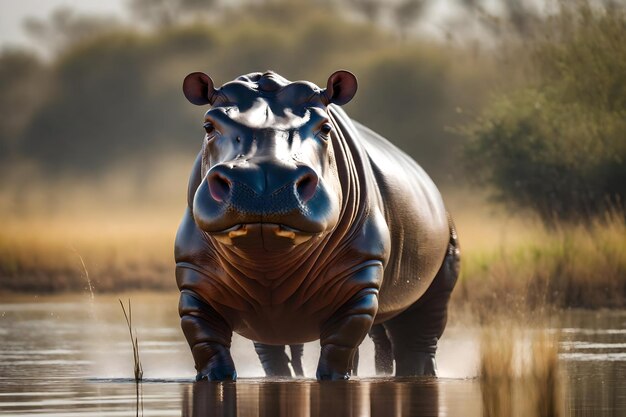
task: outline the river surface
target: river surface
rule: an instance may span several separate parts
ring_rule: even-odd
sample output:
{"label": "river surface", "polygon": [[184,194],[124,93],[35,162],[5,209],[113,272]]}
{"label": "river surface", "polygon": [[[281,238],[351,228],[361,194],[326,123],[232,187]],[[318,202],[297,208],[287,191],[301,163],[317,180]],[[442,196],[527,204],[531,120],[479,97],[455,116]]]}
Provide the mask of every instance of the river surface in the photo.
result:
{"label": "river surface", "polygon": [[[456,324],[452,319],[441,342],[438,357],[440,377],[436,379],[402,379],[375,377],[372,346],[368,338],[362,345],[358,376],[347,382],[316,382],[313,378],[318,357],[318,343],[306,344],[304,365],[307,378],[286,380],[265,378],[250,341],[235,336],[232,350],[239,377],[236,383],[193,383],[195,373],[189,349],[179,328],[176,294],[132,294],[133,323],[137,331],[145,382],[137,386],[133,380],[133,354],[127,327],[117,297],[105,295],[87,296],[0,296],[0,415],[5,416],[262,416],[456,416],[469,417],[482,415],[481,389],[477,377],[480,329],[476,326]],[[562,313],[549,330],[560,337],[559,359],[564,370],[567,416],[626,416],[626,311],[570,311]]]}

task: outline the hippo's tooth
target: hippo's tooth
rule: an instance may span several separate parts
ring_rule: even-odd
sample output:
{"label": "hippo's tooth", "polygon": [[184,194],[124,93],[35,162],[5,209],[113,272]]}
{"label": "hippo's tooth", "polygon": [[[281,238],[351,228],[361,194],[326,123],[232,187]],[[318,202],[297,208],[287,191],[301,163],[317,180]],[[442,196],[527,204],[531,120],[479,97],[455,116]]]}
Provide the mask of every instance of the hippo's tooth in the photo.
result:
{"label": "hippo's tooth", "polygon": [[232,239],[238,237],[247,235],[248,231],[246,226],[245,228],[245,225],[237,225],[229,230],[228,233],[228,237]]}
{"label": "hippo's tooth", "polygon": [[283,228],[283,226],[279,226],[279,227],[275,229],[275,234],[278,236],[287,238],[291,239],[295,239],[296,235],[294,231]]}

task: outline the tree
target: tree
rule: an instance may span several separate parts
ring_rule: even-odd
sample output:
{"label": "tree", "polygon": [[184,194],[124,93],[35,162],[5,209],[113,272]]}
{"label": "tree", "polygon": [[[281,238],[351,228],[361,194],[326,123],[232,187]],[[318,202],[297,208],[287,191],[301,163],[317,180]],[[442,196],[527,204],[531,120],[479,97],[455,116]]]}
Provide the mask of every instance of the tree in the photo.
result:
{"label": "tree", "polygon": [[204,17],[213,13],[217,2],[216,0],[129,0],[129,8],[132,14],[141,21],[153,27],[168,27],[181,22],[181,20],[192,18]]}
{"label": "tree", "polygon": [[384,4],[384,1],[380,0],[349,0],[348,4],[349,3],[354,10],[361,14],[371,23],[375,24],[378,20]]}
{"label": "tree", "polygon": [[14,156],[18,146],[21,135],[34,114],[42,103],[41,97],[45,96],[49,90],[48,86],[49,74],[48,68],[34,55],[23,51],[15,50],[6,50],[0,54],[0,99],[0,160]]}
{"label": "tree", "polygon": [[[525,2],[517,0],[500,0],[494,3],[488,0],[459,0],[460,5],[470,13],[476,16],[482,28],[486,29],[493,36],[517,36],[523,38],[527,37],[533,34],[535,28],[540,24],[543,19],[543,15],[538,9],[536,4],[532,2]],[[489,11],[489,5],[494,6],[495,11]]]}
{"label": "tree", "polygon": [[89,15],[82,15],[67,7],[61,7],[54,10],[47,19],[40,19],[32,17],[28,17],[23,21],[24,28],[29,35],[40,45],[57,52],[63,50],[72,45],[95,37],[105,33],[111,33],[120,29],[121,23],[112,17]]}
{"label": "tree", "polygon": [[406,37],[406,34],[411,25],[414,25],[425,9],[426,4],[426,0],[405,0],[394,6],[393,13],[394,19],[402,37]]}
{"label": "tree", "polygon": [[626,44],[626,11],[614,9],[608,12],[583,4],[574,8],[564,7],[546,22],[542,35],[527,45],[534,74],[526,87],[501,97],[492,102],[478,121],[465,130],[469,139],[465,151],[467,168],[477,181],[493,188],[498,199],[514,207],[534,210],[548,225],[560,221],[589,221],[611,210],[625,211],[623,203],[626,196]]}

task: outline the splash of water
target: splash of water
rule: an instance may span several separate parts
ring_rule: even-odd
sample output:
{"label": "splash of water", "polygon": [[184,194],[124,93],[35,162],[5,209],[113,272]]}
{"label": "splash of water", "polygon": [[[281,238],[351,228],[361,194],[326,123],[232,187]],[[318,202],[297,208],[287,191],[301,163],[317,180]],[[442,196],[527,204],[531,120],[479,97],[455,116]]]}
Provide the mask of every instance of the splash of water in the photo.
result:
{"label": "splash of water", "polygon": [[85,276],[87,282],[90,295],[90,299],[93,306],[94,298],[94,292],[92,283],[87,269],[84,261],[81,255],[76,251],[77,254],[82,265]]}
{"label": "splash of water", "polygon": [[97,321],[95,305],[95,300],[94,287],[91,280],[89,273],[83,258],[79,252],[70,244],[70,248],[72,249],[79,259],[82,267],[87,284],[87,287],[89,291],[89,306],[90,316],[92,320]]}
{"label": "splash of water", "polygon": [[72,245],[70,245],[71,250],[76,254],[80,261],[88,287],[89,292],[90,296],[90,300],[92,305],[92,312],[93,310],[93,305],[95,297],[94,294],[94,288],[85,263],[83,258],[76,248]]}

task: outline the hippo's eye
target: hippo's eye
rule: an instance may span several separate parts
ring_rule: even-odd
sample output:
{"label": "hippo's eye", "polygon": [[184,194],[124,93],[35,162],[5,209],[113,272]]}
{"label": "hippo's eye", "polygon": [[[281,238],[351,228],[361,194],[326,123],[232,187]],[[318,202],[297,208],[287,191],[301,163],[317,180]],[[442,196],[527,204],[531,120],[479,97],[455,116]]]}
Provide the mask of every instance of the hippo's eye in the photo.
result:
{"label": "hippo's eye", "polygon": [[207,134],[211,134],[215,132],[215,128],[213,124],[210,122],[206,122],[203,126]]}
{"label": "hippo's eye", "polygon": [[321,126],[320,131],[321,133],[325,135],[328,135],[332,130],[332,125],[328,124],[330,123],[325,123]]}

